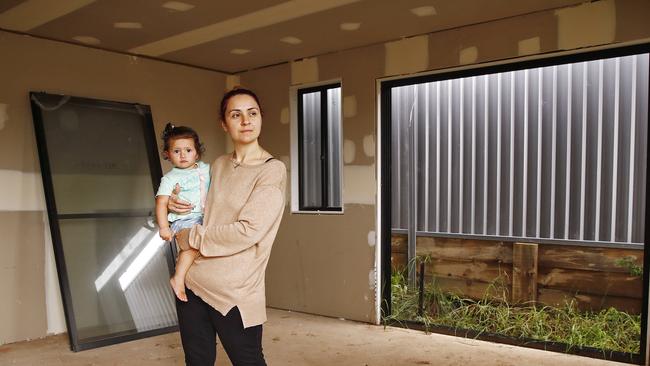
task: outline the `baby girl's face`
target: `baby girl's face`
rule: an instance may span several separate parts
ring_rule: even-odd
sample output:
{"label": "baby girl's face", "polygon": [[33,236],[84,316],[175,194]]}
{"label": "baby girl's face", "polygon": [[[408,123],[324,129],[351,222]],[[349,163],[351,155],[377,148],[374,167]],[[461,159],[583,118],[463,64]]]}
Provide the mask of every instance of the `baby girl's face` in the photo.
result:
{"label": "baby girl's face", "polygon": [[193,167],[196,162],[198,156],[193,139],[189,138],[181,138],[177,139],[173,139],[170,143],[169,149],[167,152],[168,157],[172,164],[177,168],[185,169]]}

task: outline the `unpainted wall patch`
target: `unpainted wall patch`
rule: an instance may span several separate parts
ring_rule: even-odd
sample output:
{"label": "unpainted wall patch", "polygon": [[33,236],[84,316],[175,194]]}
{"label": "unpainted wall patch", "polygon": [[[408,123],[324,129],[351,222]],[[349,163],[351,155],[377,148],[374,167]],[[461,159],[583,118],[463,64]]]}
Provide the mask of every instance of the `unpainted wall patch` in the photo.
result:
{"label": "unpainted wall patch", "polygon": [[311,58],[307,58],[302,60],[296,61],[291,62],[291,81],[292,85],[314,82],[319,81],[319,76],[318,61],[316,57]]}
{"label": "unpainted wall patch", "polygon": [[372,290],[374,290],[376,285],[376,274],[375,269],[371,269],[369,272],[368,278],[369,282],[369,288]]}
{"label": "unpainted wall patch", "polygon": [[341,23],[339,26],[340,29],[344,31],[354,31],[358,30],[361,26],[361,23],[355,22],[348,22],[344,23]]}
{"label": "unpainted wall patch", "polygon": [[407,74],[422,71],[427,69],[429,62],[429,48],[428,35],[413,37],[391,42],[385,43],[385,75]]}
{"label": "unpainted wall patch", "polygon": [[415,15],[419,17],[423,17],[436,15],[438,13],[437,12],[434,6],[427,5],[425,6],[421,6],[413,8],[410,9],[410,12]]}
{"label": "unpainted wall patch", "polygon": [[97,45],[101,44],[101,40],[95,37],[84,35],[78,35],[73,37],[72,38],[72,39],[78,42],[83,43],[89,45]]}
{"label": "unpainted wall patch", "polygon": [[302,43],[303,41],[299,38],[292,36],[287,36],[280,39],[281,42],[291,45],[297,45]]}
{"label": "unpainted wall patch", "polygon": [[343,149],[344,163],[346,164],[350,164],[355,160],[356,150],[356,144],[351,140],[346,139],[345,141],[344,139]]}
{"label": "unpainted wall patch", "polygon": [[373,135],[365,135],[363,139],[363,150],[365,155],[369,157],[374,157],[375,155],[375,148],[376,148],[375,144],[375,140]]}
{"label": "unpainted wall patch", "polygon": [[589,46],[612,43],[615,39],[616,31],[616,5],[615,0],[602,0],[602,1],[586,3],[573,7],[556,10],[555,15],[557,19],[558,27],[558,49],[572,49]]}
{"label": "unpainted wall patch", "polygon": [[8,104],[2,103],[0,103],[0,130],[4,129],[9,118],[8,117]]}
{"label": "unpainted wall patch", "polygon": [[0,211],[45,211],[45,206],[44,195],[42,185],[42,181],[40,173],[29,172],[25,172],[13,170],[0,169],[0,181],[5,192],[11,192],[11,194],[5,194],[6,197],[0,200]]}
{"label": "unpainted wall patch", "polygon": [[164,8],[172,10],[181,12],[188,11],[194,8],[195,6],[196,5],[188,4],[183,2],[177,1],[168,1],[161,5]]}
{"label": "unpainted wall patch", "polygon": [[231,90],[235,87],[241,85],[241,81],[240,76],[236,75],[227,75],[226,78],[226,90]]}
{"label": "unpainted wall patch", "polygon": [[528,55],[539,54],[541,50],[541,42],[540,37],[527,38],[529,39],[520,40],[518,43],[518,55],[521,56]]}
{"label": "unpainted wall patch", "polygon": [[472,64],[477,62],[478,58],[478,48],[474,46],[466,48],[465,48],[460,51],[459,56],[459,63],[462,64]]}
{"label": "unpainted wall patch", "polygon": [[368,243],[370,247],[374,247],[376,243],[376,233],[374,230],[370,230],[372,231],[369,231],[367,236],[368,240]]}
{"label": "unpainted wall patch", "polygon": [[357,102],[356,97],[352,95],[353,96],[345,96],[343,100],[343,115],[345,118],[349,118],[353,117],[357,115]]}
{"label": "unpainted wall patch", "polygon": [[375,165],[370,165],[366,166],[362,165],[344,165],[343,175],[344,179],[343,186],[343,200],[345,204],[360,204],[375,205],[375,192],[376,188],[375,173]]}
{"label": "unpainted wall patch", "polygon": [[241,48],[233,48],[235,49],[231,49],[230,52],[231,54],[240,55],[244,55],[249,53],[253,50]]}
{"label": "unpainted wall patch", "polygon": [[290,120],[289,107],[285,107],[281,109],[280,118],[280,123],[283,124],[289,124]]}
{"label": "unpainted wall patch", "polygon": [[119,29],[127,29],[125,30],[134,29],[142,29],[143,27],[142,23],[136,22],[115,22],[114,24],[113,22],[113,27]]}

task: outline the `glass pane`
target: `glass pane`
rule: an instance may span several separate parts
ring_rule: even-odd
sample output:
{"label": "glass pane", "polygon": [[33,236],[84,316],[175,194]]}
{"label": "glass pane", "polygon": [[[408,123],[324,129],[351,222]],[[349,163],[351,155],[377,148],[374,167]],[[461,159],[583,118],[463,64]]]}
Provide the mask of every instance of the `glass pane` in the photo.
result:
{"label": "glass pane", "polygon": [[327,115],[328,119],[328,165],[328,200],[327,205],[330,207],[341,207],[341,189],[340,184],[341,174],[340,170],[341,132],[341,87],[327,89],[327,95],[328,111]]}
{"label": "glass pane", "polygon": [[303,112],[302,119],[302,134],[301,149],[302,161],[301,172],[303,180],[301,201],[303,206],[310,207],[318,207],[322,206],[322,172],[321,149],[321,92],[303,94],[302,99]]}
{"label": "glass pane", "polygon": [[[151,210],[154,195],[143,129],[143,118],[136,109],[100,108],[91,105],[69,102],[53,110],[44,109],[42,112],[58,214],[81,213],[102,213],[129,210]],[[52,105],[59,96],[51,96],[50,100],[39,96],[39,103]]]}
{"label": "glass pane", "polygon": [[168,279],[170,275],[168,264],[170,253],[169,247],[157,234],[157,229],[145,218],[131,218],[113,218],[60,220],[60,227],[67,272],[77,328],[79,341],[84,342],[100,336],[135,333],[175,325],[177,321],[173,295],[169,287]]}
{"label": "glass pane", "polygon": [[410,141],[409,126],[412,115],[411,113],[415,98],[414,93],[415,87],[411,86],[405,86],[392,89],[391,112],[392,125],[391,134],[391,187],[392,195],[391,199],[392,211],[392,219],[391,224],[393,229],[407,229],[409,222],[409,193],[410,177],[411,177],[409,164],[410,148]]}
{"label": "glass pane", "polygon": [[77,350],[125,340],[124,336],[175,326],[176,320],[174,297],[168,282],[173,264],[171,250],[159,237],[151,215],[154,204],[154,182],[159,182],[160,174],[149,108],[145,106],[40,93],[32,93],[32,99],[39,150],[46,183],[45,187],[52,228],[52,234],[58,260],[65,260],[65,270],[59,274],[64,285],[64,304],[71,329],[69,329],[73,349]]}

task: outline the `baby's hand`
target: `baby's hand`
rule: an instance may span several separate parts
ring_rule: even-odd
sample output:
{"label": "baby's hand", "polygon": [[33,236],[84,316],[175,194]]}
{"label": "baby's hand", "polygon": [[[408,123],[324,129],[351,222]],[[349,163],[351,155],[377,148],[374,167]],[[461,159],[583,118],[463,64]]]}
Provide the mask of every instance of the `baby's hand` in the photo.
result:
{"label": "baby's hand", "polygon": [[164,240],[169,241],[171,241],[173,234],[172,230],[168,227],[166,228],[161,228],[159,232],[160,237]]}

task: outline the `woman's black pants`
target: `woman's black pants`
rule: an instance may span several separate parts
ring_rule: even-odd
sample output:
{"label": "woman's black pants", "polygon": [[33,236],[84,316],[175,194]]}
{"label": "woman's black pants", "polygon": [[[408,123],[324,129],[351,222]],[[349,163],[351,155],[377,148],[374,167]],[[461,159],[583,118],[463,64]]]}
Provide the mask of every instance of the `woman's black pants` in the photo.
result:
{"label": "woman's black pants", "polygon": [[223,347],[234,366],[245,365],[266,365],[262,350],[262,324],[244,329],[238,307],[234,307],[225,315],[221,314],[188,289],[186,289],[188,301],[184,303],[176,298],[176,303],[181,340],[185,355],[185,363],[190,366],[213,366],[216,359],[216,333],[218,335]]}

